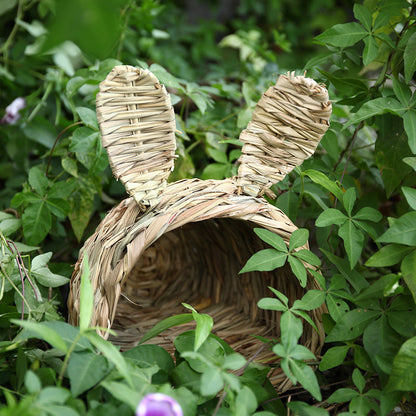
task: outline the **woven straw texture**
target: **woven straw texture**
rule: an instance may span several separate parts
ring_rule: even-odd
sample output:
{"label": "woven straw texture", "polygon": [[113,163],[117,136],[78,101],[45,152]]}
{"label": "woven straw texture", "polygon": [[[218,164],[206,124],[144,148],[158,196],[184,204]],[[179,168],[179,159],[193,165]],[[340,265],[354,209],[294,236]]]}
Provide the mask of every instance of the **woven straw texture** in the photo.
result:
{"label": "woven straw texture", "polygon": [[121,180],[127,191],[143,208],[155,205],[167,183],[168,176],[173,169],[176,145],[175,138],[175,118],[169,95],[165,88],[151,72],[129,66],[116,66],[100,85],[100,90],[96,98],[97,117],[100,127],[103,146],[107,149],[110,163],[115,177]]}
{"label": "woven straw texture", "polygon": [[[282,292],[293,302],[310,289],[320,289],[317,283],[310,274],[304,289],[290,270],[286,267],[269,272],[254,272],[238,274],[251,255],[268,246],[253,233],[253,227],[263,227],[281,236],[287,244],[296,227],[281,210],[270,204],[261,196],[269,187],[312,153],[327,127],[331,107],[324,87],[302,77],[280,77],[275,87],[271,87],[261,99],[254,113],[253,120],[241,135],[244,145],[238,177],[220,180],[187,179],[167,184],[155,181],[140,185],[141,165],[152,163],[153,155],[159,159],[160,152],[151,150],[153,140],[173,151],[172,142],[164,140],[172,134],[171,122],[161,123],[166,129],[154,130],[147,141],[140,141],[144,131],[134,127],[133,141],[124,133],[141,122],[133,121],[132,114],[143,117],[143,107],[132,109],[128,106],[146,101],[149,108],[153,108],[151,98],[139,96],[136,87],[142,72],[132,67],[116,67],[102,85],[97,105],[104,143],[110,154],[115,148],[120,159],[110,156],[115,175],[130,184],[135,182],[134,198],[127,198],[109,212],[81,250],[71,280],[68,302],[69,321],[76,326],[79,322],[80,283],[85,255],[88,255],[91,280],[94,292],[94,310],[91,325],[115,330],[118,336],[110,339],[124,350],[137,345],[144,334],[164,318],[186,312],[181,302],[193,305],[198,311],[210,314],[214,320],[214,333],[224,339],[237,351],[249,358],[255,356],[257,362],[276,363],[277,356],[252,335],[278,339],[280,312],[257,309],[258,300],[271,294],[268,285]],[[305,322],[301,343],[318,354],[323,343],[322,307],[309,313],[318,328],[318,332]],[[150,341],[173,351],[173,341],[178,334],[196,325],[191,323],[164,332]],[[270,377],[277,389],[282,392],[292,385],[277,365]],[[127,171],[120,176],[119,165],[124,163],[124,140],[126,136],[126,150],[135,173],[129,176],[127,164],[122,168]],[[133,80],[131,87],[112,87],[113,79]],[[174,158],[169,156],[169,163],[159,170],[154,164],[148,171],[166,173]],[[109,139],[113,133],[114,122],[116,126],[114,136],[123,143],[120,147]],[[148,71],[144,78],[152,80],[151,85],[159,85]],[[118,120],[131,120],[123,127],[119,127]],[[103,330],[100,334],[106,338],[109,334]],[[121,92],[115,99],[114,90]]]}
{"label": "woven straw texture", "polygon": [[255,196],[265,193],[270,186],[282,180],[293,168],[302,164],[303,160],[311,156],[329,125],[329,119],[332,107],[325,87],[304,76],[295,76],[294,73],[280,76],[276,84],[267,90],[256,105],[252,118],[247,127],[240,135],[240,140],[244,143],[238,172],[239,183],[244,193]]}
{"label": "woven straw texture", "polygon": [[[80,280],[84,253],[88,254],[90,265],[90,275],[95,295],[94,314],[91,324],[95,326],[111,327],[118,332],[118,337],[111,340],[125,349],[136,346],[144,334],[163,318],[187,311],[181,306],[182,302],[190,303],[200,311],[210,314],[214,319],[214,333],[224,338],[234,348],[249,358],[263,345],[251,335],[279,337],[279,313],[257,309],[256,303],[260,298],[272,295],[267,287],[272,286],[286,294],[292,300],[300,298],[309,289],[319,287],[310,276],[306,289],[301,288],[295,276],[287,269],[268,273],[252,272],[239,277],[238,273],[251,255],[265,247],[252,230],[253,225],[266,228],[278,234],[287,241],[296,228],[280,210],[261,199],[237,194],[237,185],[232,181],[203,181],[195,179],[179,181],[168,185],[159,204],[144,214],[132,198],[126,199],[110,212],[83,247],[72,278],[69,305],[71,323],[78,325]],[[321,335],[306,323],[302,343],[316,352],[322,344]],[[172,342],[175,336],[188,327],[182,326],[163,333],[151,342],[173,350]],[[276,371],[272,379],[281,390],[290,385],[280,372]],[[266,349],[256,358],[260,361],[276,360],[275,355]],[[310,313],[321,332],[321,309]]]}

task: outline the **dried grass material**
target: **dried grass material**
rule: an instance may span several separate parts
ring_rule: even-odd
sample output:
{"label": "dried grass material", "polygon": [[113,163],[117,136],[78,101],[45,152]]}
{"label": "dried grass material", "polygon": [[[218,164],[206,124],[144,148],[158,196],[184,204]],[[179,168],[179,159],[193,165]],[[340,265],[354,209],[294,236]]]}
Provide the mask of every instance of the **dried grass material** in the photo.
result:
{"label": "dried grass material", "polygon": [[294,73],[280,76],[276,84],[268,89],[259,101],[254,111],[252,118],[247,127],[240,135],[240,140],[244,143],[238,171],[238,182],[243,192],[249,195],[258,196],[266,192],[270,186],[282,180],[291,170],[313,154],[320,140],[328,128],[331,111],[331,105],[326,88],[313,80],[302,76],[295,76]]}
{"label": "dried grass material", "polygon": [[[237,194],[238,188],[233,180],[205,181],[194,179],[168,184],[158,205],[144,214],[132,198],[126,199],[109,213],[83,247],[71,280],[71,290],[68,302],[71,323],[77,325],[79,320],[79,290],[84,254],[88,253],[94,294],[94,313],[91,325],[114,328],[120,336],[111,340],[126,349],[136,346],[144,333],[163,318],[184,312],[181,302],[191,303],[199,310],[212,316],[215,322],[214,333],[223,338],[234,348],[248,358],[254,355],[263,344],[250,335],[259,335],[278,338],[279,334],[279,313],[257,309],[256,303],[260,298],[272,295],[266,286],[272,286],[283,292],[292,301],[301,297],[306,290],[319,287],[310,275],[306,289],[301,288],[295,276],[286,268],[267,273],[254,272],[239,276],[239,271],[251,255],[264,247],[264,243],[251,231],[254,226],[261,226],[278,234],[287,242],[296,228],[280,210],[263,199]],[[301,342],[317,354],[323,344],[323,332],[321,320],[322,308],[311,312],[311,316],[319,329],[319,334],[306,323]],[[187,328],[195,328],[193,323],[167,331],[152,341],[173,351],[172,339]],[[277,368],[271,378],[279,390],[286,390],[291,384]],[[261,362],[275,361],[276,357],[267,347],[255,360]]]}
{"label": "dried grass material", "polygon": [[151,72],[129,66],[116,66],[100,85],[100,91],[96,97],[97,115],[101,131],[103,146],[107,149],[110,163],[115,177],[121,180],[127,191],[143,208],[156,205],[160,198],[160,194],[166,186],[168,177],[173,168],[176,147],[175,138],[175,118],[169,95],[165,88]]}

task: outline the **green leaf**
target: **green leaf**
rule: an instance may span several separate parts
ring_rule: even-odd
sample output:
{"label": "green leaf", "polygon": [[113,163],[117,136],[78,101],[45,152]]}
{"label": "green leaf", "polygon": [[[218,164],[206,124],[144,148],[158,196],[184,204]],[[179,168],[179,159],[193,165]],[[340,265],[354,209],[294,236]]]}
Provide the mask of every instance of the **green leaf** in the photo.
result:
{"label": "green leaf", "polygon": [[319,371],[324,371],[340,365],[344,362],[347,353],[349,349],[349,345],[343,345],[341,346],[336,346],[331,348],[326,351],[320,362],[319,367]]}
{"label": "green leaf", "polygon": [[402,187],[402,191],[410,207],[414,210],[416,210],[416,189],[404,186]]}
{"label": "green leaf", "polygon": [[391,196],[398,186],[402,186],[402,181],[412,172],[406,161],[410,161],[411,152],[408,143],[408,138],[404,130],[402,118],[390,114],[386,114],[376,118],[376,122],[378,129],[378,133],[375,148],[375,160],[377,167],[380,171],[385,188],[387,199]]}
{"label": "green leaf", "polygon": [[379,222],[382,218],[382,214],[380,212],[373,208],[369,207],[364,207],[358,211],[353,217],[353,219],[358,220],[366,220],[375,222]]}
{"label": "green leaf", "polygon": [[303,329],[302,321],[291,312],[286,310],[281,316],[280,320],[281,336],[281,340],[282,344],[289,353],[297,343],[298,339],[302,335]]}
{"label": "green leaf", "polygon": [[406,109],[400,102],[395,99],[391,97],[381,97],[368,101],[362,105],[360,109],[355,113],[351,115],[348,122],[344,126],[344,128],[351,126],[376,115],[383,114],[389,112],[401,116]]}
{"label": "green leaf", "polygon": [[317,400],[322,400],[320,389],[315,372],[314,372],[310,366],[301,361],[294,360],[290,360],[290,368],[292,372],[301,385],[308,391],[310,392],[313,397]]}
{"label": "green leaf", "polygon": [[56,130],[51,122],[42,117],[35,117],[31,122],[24,125],[23,127],[23,131],[26,137],[35,142],[40,144],[49,149],[53,147],[57,134]]}
{"label": "green leaf", "polygon": [[405,246],[398,244],[390,244],[383,247],[366,261],[365,265],[368,267],[386,267],[394,265],[400,262],[404,256],[412,250],[412,247]]}
{"label": "green leaf", "polygon": [[410,246],[416,246],[416,212],[408,212],[399,218],[395,220],[393,225],[384,233],[377,239],[377,242],[394,243],[402,244]]}
{"label": "green leaf", "polygon": [[316,360],[316,358],[314,354],[306,347],[302,345],[298,344],[290,351],[290,357],[293,359],[306,361],[304,360]]}
{"label": "green leaf", "polygon": [[30,245],[35,245],[42,241],[46,236],[50,230],[52,225],[52,219],[51,214],[49,210],[46,206],[45,201],[40,201],[33,204],[26,208],[22,216],[23,231],[25,238]]}
{"label": "green leaf", "polygon": [[332,394],[331,395],[327,400],[328,403],[341,403],[350,401],[353,398],[358,396],[359,394],[358,392],[350,388],[340,388]]}
{"label": "green leaf", "polygon": [[370,64],[372,62],[377,58],[379,49],[378,46],[377,42],[375,38],[371,33],[370,35],[364,38],[364,42],[365,46],[363,52],[363,64],[366,66]]}
{"label": "green leaf", "polygon": [[273,289],[275,288],[269,286],[268,288],[273,292],[278,299],[287,307],[288,307],[288,302],[289,300],[287,296],[286,296],[282,293],[276,289]]}
{"label": "green leaf", "polygon": [[71,393],[66,389],[61,387],[49,386],[42,389],[39,394],[39,403],[43,405],[56,404],[64,404],[68,399]]}
{"label": "green leaf", "polygon": [[408,84],[411,80],[416,69],[416,55],[414,52],[416,49],[416,33],[414,33],[409,39],[406,45],[403,57],[404,59],[404,66],[405,82]]}
{"label": "green leaf", "polygon": [[352,379],[355,385],[360,393],[363,393],[365,386],[366,382],[365,379],[358,368],[355,368],[352,375]]}
{"label": "green leaf", "polygon": [[401,266],[401,271],[403,275],[405,281],[409,289],[412,294],[414,300],[416,303],[416,250],[414,250],[403,259]]}
{"label": "green leaf", "polygon": [[177,78],[166,70],[165,68],[158,64],[154,63],[150,66],[149,70],[158,78],[160,82],[174,88],[181,88],[180,81],[181,83],[181,79]]}
{"label": "green leaf", "polygon": [[361,254],[363,248],[364,242],[364,236],[362,232],[356,227],[352,220],[348,220],[339,228],[338,234],[342,238],[344,242],[344,246],[348,256],[349,260],[350,268],[353,269],[357,262]]}
{"label": "green leaf", "polygon": [[34,166],[29,170],[28,181],[30,185],[36,192],[42,196],[45,195],[47,189],[49,185],[49,182],[45,174],[38,166]]}
{"label": "green leaf", "polygon": [[333,295],[329,292],[326,297],[326,302],[330,316],[336,322],[338,322],[344,314],[348,312],[350,309],[347,303],[338,297]]}
{"label": "green leaf", "polygon": [[28,332],[23,331],[19,336],[20,339],[26,339],[25,336],[27,335],[32,338],[34,334],[43,340],[49,343],[52,347],[67,353],[68,350],[67,345],[60,335],[55,331],[51,328],[43,323],[33,322],[35,321],[15,320],[10,320],[12,322],[28,331]]}
{"label": "green leaf", "polygon": [[124,358],[116,346],[100,337],[96,332],[86,331],[84,335],[108,360],[109,362],[113,363],[118,370],[120,374],[127,382],[132,389],[133,387],[133,383],[128,368],[127,364]]}
{"label": "green leaf", "polygon": [[343,196],[343,204],[349,217],[351,217],[352,213],[352,210],[356,200],[356,193],[355,188],[350,188],[345,191],[345,192]]}
{"label": "green leaf", "polygon": [[228,167],[226,164],[218,163],[212,163],[206,166],[201,174],[201,179],[206,180],[211,179],[215,179],[220,180],[225,178]]}
{"label": "green leaf", "polygon": [[409,146],[413,153],[414,154],[416,154],[416,110],[412,109],[411,109],[406,112],[403,115],[404,128],[406,133],[408,137],[408,142]]}
{"label": "green leaf", "polygon": [[[351,96],[361,92],[367,92],[368,88],[367,84],[361,80],[356,78],[341,78],[328,72],[318,69],[334,86],[338,91],[344,95]],[[323,139],[327,136],[329,131],[332,137],[331,139],[334,143],[334,152],[331,156],[336,160],[338,159],[339,155],[339,150],[337,137],[337,133],[333,130],[329,129],[325,135]]]}
{"label": "green leaf", "polygon": [[315,225],[318,227],[324,227],[334,225],[340,225],[347,221],[348,217],[340,211],[331,207],[320,214],[318,218],[316,220]]}
{"label": "green leaf", "polygon": [[294,309],[309,310],[307,311],[313,310],[319,307],[324,303],[326,294],[323,290],[313,290],[311,289],[306,292],[302,299],[298,299],[294,301],[293,306]]}
{"label": "green leaf", "polygon": [[294,414],[298,416],[327,416],[329,415],[328,410],[311,405],[310,405],[304,402],[299,402],[293,401],[287,404],[288,407],[293,413]]}
{"label": "green leaf", "polygon": [[78,170],[77,163],[73,158],[69,157],[62,157],[61,162],[61,164],[64,170],[74,177],[78,177]]}
{"label": "green leaf", "polygon": [[405,84],[399,81],[396,77],[392,77],[393,87],[394,92],[396,96],[400,102],[403,106],[408,106],[410,100],[412,95],[412,92],[410,88]]}
{"label": "green leaf", "polygon": [[355,22],[343,24],[337,24],[324,31],[323,33],[319,35],[314,38],[318,42],[334,46],[343,48],[352,46],[362,39],[367,35],[367,31],[362,28],[359,24]]}
{"label": "green leaf", "polygon": [[231,354],[226,356],[223,364],[223,368],[230,370],[235,371],[241,368],[245,365],[247,361],[246,360],[241,354],[237,353],[236,353]]}
{"label": "green leaf", "polygon": [[[106,379],[100,383],[110,394],[120,402],[128,405],[131,410],[132,415],[136,409],[141,399],[150,389],[148,384],[142,382],[139,386],[131,387],[133,386],[128,387],[125,383]],[[118,408],[113,408],[114,410],[118,410],[120,405],[118,405]]]}
{"label": "green leaf", "polygon": [[361,22],[361,23],[368,32],[371,32],[372,24],[372,15],[370,11],[364,6],[360,4],[356,3],[353,8],[354,17]]}
{"label": "green leaf", "polygon": [[369,286],[368,282],[361,274],[354,270],[351,270],[347,261],[347,260],[341,258],[336,256],[330,252],[326,250],[321,248],[321,252],[326,256],[331,263],[335,265],[344,278],[350,283],[354,290],[359,291],[364,288]]}
{"label": "green leaf", "polygon": [[378,299],[385,296],[386,289],[390,288],[398,284],[399,276],[395,274],[388,274],[378,278],[372,285],[362,290],[354,299],[355,304],[367,305],[372,301],[370,300]]}
{"label": "green leaf", "polygon": [[208,337],[213,326],[213,320],[211,316],[204,314],[200,314],[191,306],[183,302],[183,306],[193,311],[192,312],[193,317],[196,322],[195,338],[194,351],[196,352],[205,341]]}
{"label": "green leaf", "polygon": [[39,378],[33,371],[29,370],[28,370],[25,375],[25,386],[29,394],[35,394],[40,392],[42,387],[42,386],[41,382]]}
{"label": "green leaf", "polygon": [[85,125],[86,126],[91,128],[94,130],[98,130],[98,124],[97,120],[96,113],[95,111],[89,108],[85,107],[77,107],[76,110],[81,120]]}
{"label": "green leaf", "polygon": [[227,164],[228,162],[227,154],[225,152],[214,148],[208,147],[207,150],[208,155],[216,162],[223,164]]}
{"label": "green leaf", "polygon": [[85,332],[90,326],[93,313],[94,305],[94,295],[91,281],[90,280],[90,275],[89,260],[87,252],[84,251],[83,255],[82,266],[82,270],[80,290],[80,305],[79,324],[81,332]]}
{"label": "green leaf", "polygon": [[202,374],[200,387],[200,391],[202,395],[211,397],[216,395],[224,386],[224,382],[222,376],[220,368],[210,367]]}
{"label": "green leaf", "polygon": [[170,354],[163,348],[157,345],[145,344],[147,345],[139,345],[128,350],[123,353],[124,357],[128,358],[136,362],[140,367],[147,366],[157,365],[161,370],[168,374],[173,370],[175,366],[172,358]]}
{"label": "green leaf", "polygon": [[47,208],[51,211],[50,212],[59,218],[65,218],[70,211],[71,206],[70,204],[67,200],[55,198],[47,198],[46,201]]}
{"label": "green leaf", "polygon": [[283,252],[287,253],[288,249],[286,244],[282,237],[275,233],[269,230],[261,228],[255,228],[254,231],[263,241],[270,245],[277,250]]}
{"label": "green leaf", "polygon": [[416,157],[405,157],[404,159],[403,157],[403,162],[407,164],[407,165],[411,167],[416,171]]}
{"label": "green leaf", "polygon": [[258,406],[258,402],[256,397],[252,391],[248,386],[243,386],[236,396],[235,401],[235,414],[241,416],[247,416],[252,415]]}
{"label": "green leaf", "polygon": [[309,231],[306,229],[296,229],[292,234],[290,238],[289,245],[289,251],[292,251],[297,248],[304,246],[308,241],[309,235]]}
{"label": "green leaf", "polygon": [[141,338],[140,343],[141,344],[153,338],[168,329],[175,326],[181,325],[185,323],[188,323],[194,320],[193,316],[190,312],[186,314],[181,314],[172,316],[165,319],[159,322]]}
{"label": "green leaf", "polygon": [[256,253],[248,260],[246,264],[243,268],[239,273],[244,273],[252,271],[270,271],[283,266],[285,264],[287,257],[287,253],[283,253],[275,250],[276,249],[265,249]]}
{"label": "green leaf", "polygon": [[334,182],[329,179],[328,178],[325,174],[319,171],[310,169],[303,172],[303,174],[307,176],[315,183],[321,186],[322,186],[329,191],[340,200],[344,199],[343,198],[343,192],[341,188]]}
{"label": "green leaf", "polygon": [[392,369],[386,390],[390,392],[393,391],[416,391],[416,371],[410,371],[408,370],[416,368],[416,336],[404,342],[394,360]]}
{"label": "green leaf", "polygon": [[45,287],[52,287],[52,288],[61,286],[68,283],[69,279],[64,276],[52,273],[48,267],[40,267],[36,271],[32,271],[32,275],[35,277],[36,281]]}
{"label": "green leaf", "polygon": [[85,351],[81,352],[75,352],[71,354],[68,364],[67,372],[70,383],[71,392],[74,397],[76,397],[93,387],[97,384],[107,375],[110,370],[107,360],[104,356],[89,352]]}
{"label": "green leaf", "polygon": [[265,298],[260,299],[257,304],[258,307],[262,309],[268,310],[285,311],[289,308],[282,303],[278,299],[265,297]]}
{"label": "green leaf", "polygon": [[74,178],[71,182],[75,185],[75,190],[71,197],[71,209],[68,215],[76,238],[80,242],[91,215],[94,209],[94,195],[95,191],[92,185],[89,181],[80,181]]}
{"label": "green leaf", "polygon": [[292,252],[291,255],[296,257],[310,264],[311,265],[317,266],[321,265],[321,262],[319,258],[313,253],[310,250],[306,249],[300,249],[302,250]]}
{"label": "green leaf", "polygon": [[362,334],[364,330],[372,321],[378,317],[380,313],[378,311],[366,310],[361,308],[357,308],[352,310],[344,315],[336,324],[326,338],[325,342],[346,341],[352,340],[356,338]]}
{"label": "green leaf", "polygon": [[288,261],[290,265],[292,271],[298,279],[302,287],[306,287],[307,279],[307,274],[306,269],[304,265],[299,259],[295,257],[290,255],[288,258]]}

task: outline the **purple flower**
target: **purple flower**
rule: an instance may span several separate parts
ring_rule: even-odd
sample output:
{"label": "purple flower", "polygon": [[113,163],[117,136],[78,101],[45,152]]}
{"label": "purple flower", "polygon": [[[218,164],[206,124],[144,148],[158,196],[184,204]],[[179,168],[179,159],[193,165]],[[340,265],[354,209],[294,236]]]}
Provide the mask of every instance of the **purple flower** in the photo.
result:
{"label": "purple flower", "polygon": [[181,407],[176,400],[169,396],[161,393],[152,393],[146,395],[141,401],[138,406],[136,412],[136,416],[183,416],[183,412]]}
{"label": "purple flower", "polygon": [[20,117],[19,111],[25,108],[26,104],[25,98],[19,97],[6,107],[6,111],[4,116],[0,121],[1,124],[16,124]]}

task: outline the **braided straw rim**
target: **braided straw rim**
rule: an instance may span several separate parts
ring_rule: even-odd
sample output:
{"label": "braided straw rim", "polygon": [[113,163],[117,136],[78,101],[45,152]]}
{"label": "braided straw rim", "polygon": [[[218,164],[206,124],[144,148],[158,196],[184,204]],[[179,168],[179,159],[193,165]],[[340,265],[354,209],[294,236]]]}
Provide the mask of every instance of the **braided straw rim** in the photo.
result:
{"label": "braided straw rim", "polygon": [[175,136],[175,117],[169,94],[166,89],[150,71],[127,66],[115,66],[107,77],[100,85],[100,91],[96,96],[97,117],[100,127],[103,146],[107,149],[111,167],[116,178],[121,180],[129,194],[138,202],[142,209],[156,205],[163,190],[166,186],[168,177],[173,168],[176,147]]}
{"label": "braided straw rim", "polygon": [[247,128],[241,132],[240,139],[243,143],[242,154],[239,159],[238,183],[244,193],[255,196],[264,194],[274,184],[282,180],[293,168],[302,164],[303,160],[311,156],[328,127],[332,108],[325,86],[317,83],[312,79],[288,73],[279,77],[275,85],[269,88],[263,95],[257,104]]}

